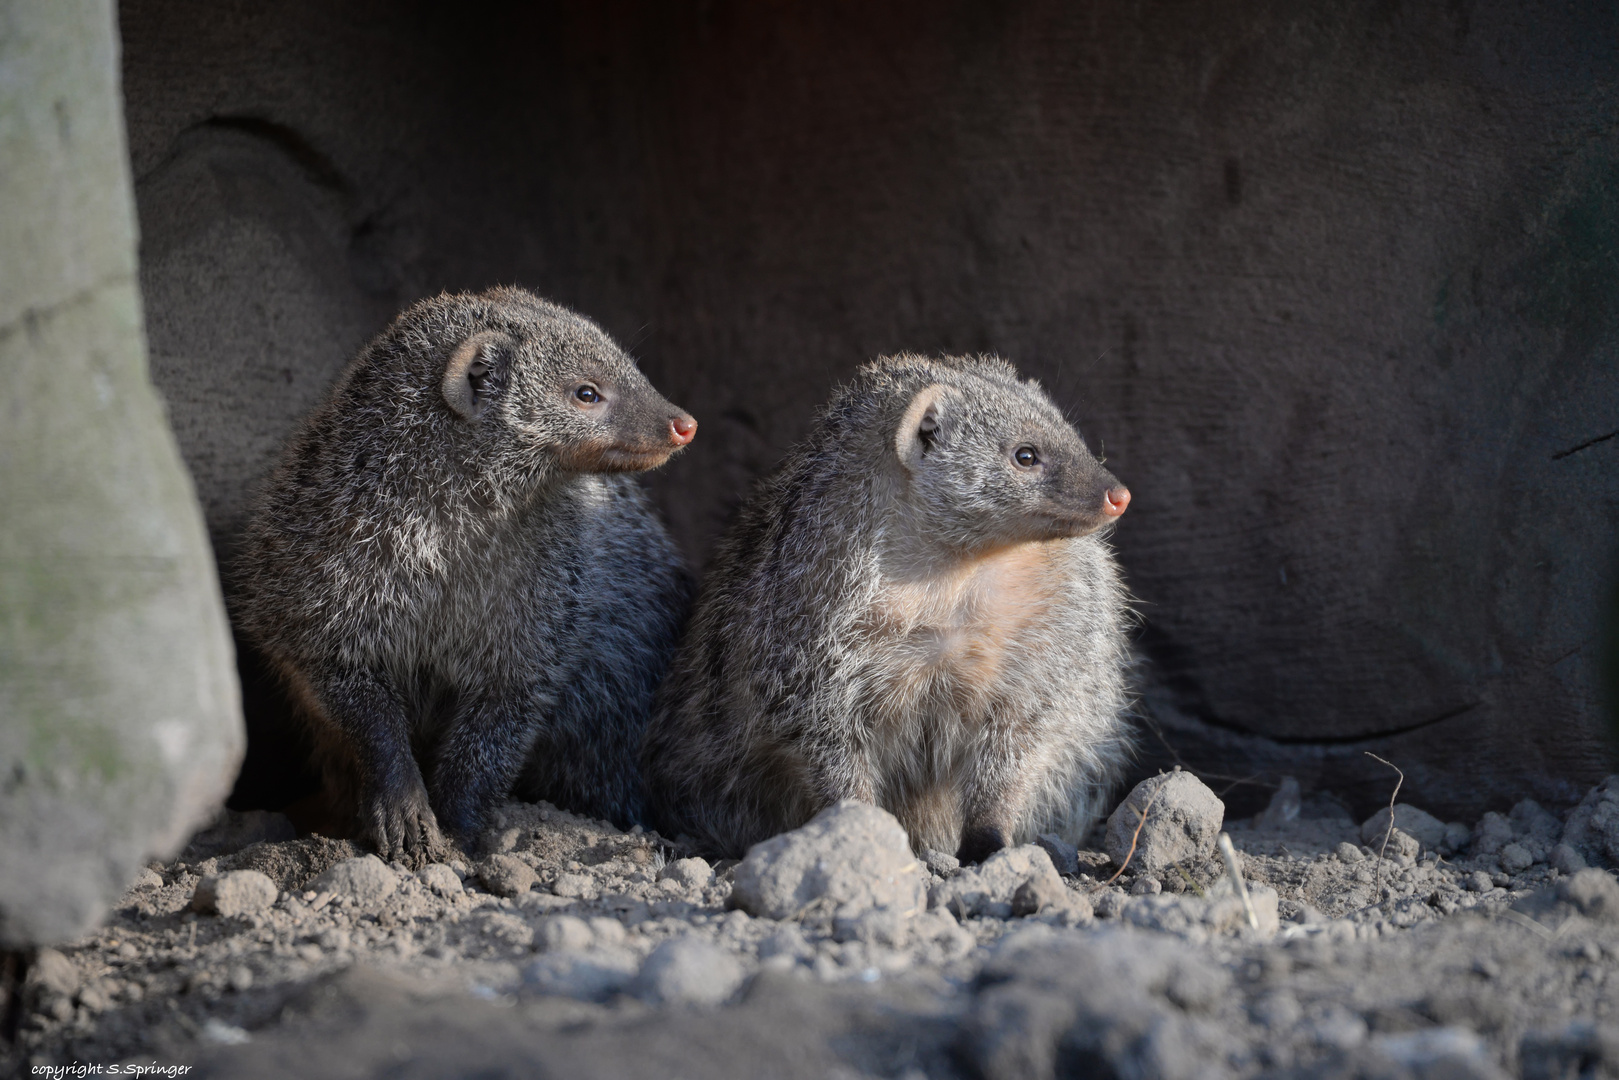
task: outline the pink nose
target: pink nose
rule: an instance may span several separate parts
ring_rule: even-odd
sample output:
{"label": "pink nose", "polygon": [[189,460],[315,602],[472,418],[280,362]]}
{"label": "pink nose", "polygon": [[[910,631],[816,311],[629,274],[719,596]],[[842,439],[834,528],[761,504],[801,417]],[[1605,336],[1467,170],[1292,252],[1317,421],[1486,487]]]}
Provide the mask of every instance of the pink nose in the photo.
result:
{"label": "pink nose", "polygon": [[688,414],[681,413],[672,418],[670,422],[670,431],[671,441],[677,446],[684,446],[693,440],[697,427],[697,421]]}
{"label": "pink nose", "polygon": [[1131,499],[1131,495],[1128,489],[1122,486],[1118,486],[1108,490],[1105,495],[1102,511],[1107,517],[1116,518],[1124,513]]}

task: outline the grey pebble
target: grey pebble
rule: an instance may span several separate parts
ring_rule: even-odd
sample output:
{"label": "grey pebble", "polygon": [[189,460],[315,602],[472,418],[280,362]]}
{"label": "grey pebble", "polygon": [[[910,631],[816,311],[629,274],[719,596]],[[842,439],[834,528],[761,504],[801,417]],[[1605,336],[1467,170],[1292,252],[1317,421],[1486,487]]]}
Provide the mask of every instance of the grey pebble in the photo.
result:
{"label": "grey pebble", "polygon": [[739,961],[724,949],[693,935],[668,940],[657,947],[647,958],[636,981],[636,995],[651,1003],[713,1005],[723,1003],[741,986],[745,973]]}

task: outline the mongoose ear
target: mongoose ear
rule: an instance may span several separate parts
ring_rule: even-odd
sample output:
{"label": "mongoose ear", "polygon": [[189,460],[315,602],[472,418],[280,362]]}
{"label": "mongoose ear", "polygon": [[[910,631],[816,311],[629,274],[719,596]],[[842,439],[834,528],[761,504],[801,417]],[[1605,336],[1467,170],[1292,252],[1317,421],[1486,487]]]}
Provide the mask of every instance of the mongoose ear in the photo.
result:
{"label": "mongoose ear", "polygon": [[895,434],[895,450],[902,464],[908,469],[913,469],[938,440],[953,392],[944,384],[932,384],[917,392],[905,410]]}
{"label": "mongoose ear", "polygon": [[500,380],[499,376],[507,351],[515,344],[509,336],[496,331],[485,331],[470,336],[456,347],[446,367],[441,390],[451,408],[469,422],[478,422]]}

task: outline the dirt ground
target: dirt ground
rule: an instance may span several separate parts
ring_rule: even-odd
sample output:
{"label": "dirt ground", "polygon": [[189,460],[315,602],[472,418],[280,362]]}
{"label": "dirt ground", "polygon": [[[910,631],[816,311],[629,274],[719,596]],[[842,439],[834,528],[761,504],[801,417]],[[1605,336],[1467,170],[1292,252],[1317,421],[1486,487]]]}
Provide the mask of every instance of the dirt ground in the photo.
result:
{"label": "dirt ground", "polygon": [[[1283,794],[1257,819],[1225,823],[1256,899],[1274,889],[1278,922],[1251,929],[1218,856],[1117,878],[1102,851],[1080,850],[1062,881],[1074,901],[1061,919],[933,909],[892,926],[868,919],[858,930],[809,913],[778,921],[728,906],[736,864],[705,865],[653,833],[623,831],[542,805],[506,803],[485,840],[488,854],[415,870],[373,859],[349,842],[294,837],[278,814],[228,814],[174,862],[150,867],[99,932],[33,959],[16,1044],[0,1044],[0,1071],[8,1075],[182,1075],[220,1077],[642,1076],[967,1077],[1560,1077],[1619,1076],[1619,885],[1606,871],[1578,869],[1604,822],[1590,823],[1599,788],[1574,826],[1530,803],[1465,827],[1426,822],[1428,844],[1399,831],[1383,857],[1386,819],[1364,830],[1333,800]],[[193,910],[199,881],[218,880],[215,912]],[[946,857],[926,858],[935,888],[958,872]]]}

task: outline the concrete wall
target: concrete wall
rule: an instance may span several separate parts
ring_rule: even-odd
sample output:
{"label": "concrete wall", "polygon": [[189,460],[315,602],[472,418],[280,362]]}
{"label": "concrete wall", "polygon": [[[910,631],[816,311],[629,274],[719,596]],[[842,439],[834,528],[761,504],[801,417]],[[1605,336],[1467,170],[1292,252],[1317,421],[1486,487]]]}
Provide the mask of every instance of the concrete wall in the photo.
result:
{"label": "concrete wall", "polygon": [[0,5],[0,367],[0,680],[0,949],[69,940],[94,925],[149,858],[170,856],[218,810],[236,775],[244,744],[237,682],[217,578],[193,491],[147,374],[136,268],[135,217],[120,108],[116,27],[111,0],[24,2]]}
{"label": "concrete wall", "polygon": [[1283,771],[1373,805],[1390,783],[1367,749],[1400,763],[1413,800],[1459,815],[1533,796],[1564,802],[1608,768],[1593,661],[1619,497],[1619,299],[1619,15],[1598,5],[1436,3],[844,4],[655,3],[500,5],[125,0],[125,70],[154,364],[219,550],[228,554],[252,482],[349,353],[402,304],[429,291],[515,281],[582,309],[635,349],[654,382],[703,421],[697,444],[651,484],[684,545],[700,562],[750,479],[770,467],[835,381],[870,356],[897,349],[997,351],[1043,379],[1136,496],[1116,541],[1143,609],[1150,766],[1178,758],[1258,799]]}

